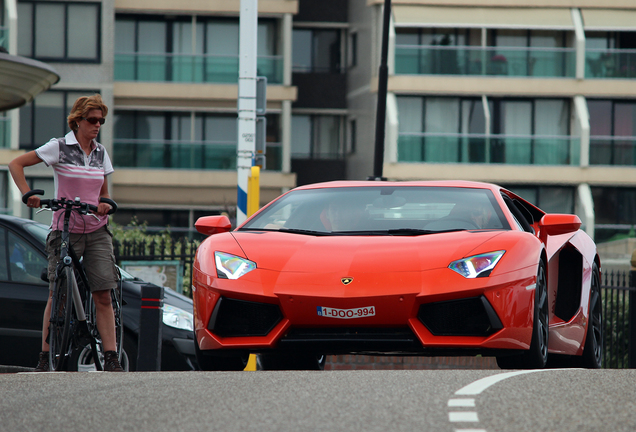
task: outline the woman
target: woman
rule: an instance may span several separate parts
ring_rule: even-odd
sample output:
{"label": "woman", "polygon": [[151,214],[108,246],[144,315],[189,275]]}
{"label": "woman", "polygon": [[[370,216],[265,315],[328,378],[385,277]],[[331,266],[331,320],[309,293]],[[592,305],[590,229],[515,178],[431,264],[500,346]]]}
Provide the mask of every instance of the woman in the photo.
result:
{"label": "woman", "polygon": [[[23,154],[10,162],[9,169],[15,183],[23,195],[30,191],[23,168],[43,162],[53,168],[56,198],[80,198],[80,200],[97,206],[98,219],[90,215],[83,216],[74,212],[70,221],[71,243],[78,257],[83,256],[86,270],[96,307],[96,320],[105,353],[104,371],[123,371],[116,352],[115,323],[110,290],[117,288],[118,276],[114,260],[112,237],[107,227],[110,204],[98,202],[101,197],[110,198],[106,177],[114,171],[109,157],[104,147],[95,140],[109,110],[99,94],[81,97],[76,100],[67,119],[71,131],[63,138],[55,138],[33,151]],[[63,210],[54,213],[46,248],[48,255],[48,275],[50,283],[50,292],[43,319],[42,347],[36,371],[49,371],[49,348],[48,339],[51,302],[55,276],[55,268],[59,258],[60,234],[63,219]],[[27,207],[38,208],[42,205],[38,196],[30,196],[27,202]]]}

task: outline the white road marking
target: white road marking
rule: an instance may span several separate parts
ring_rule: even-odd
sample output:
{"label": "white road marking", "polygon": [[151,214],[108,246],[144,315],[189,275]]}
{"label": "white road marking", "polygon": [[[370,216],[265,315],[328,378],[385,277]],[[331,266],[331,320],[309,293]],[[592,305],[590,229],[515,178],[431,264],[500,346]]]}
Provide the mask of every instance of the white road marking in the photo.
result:
{"label": "white road marking", "polygon": [[477,395],[479,394],[491,386],[501,381],[514,376],[535,372],[545,371],[540,369],[538,370],[526,370],[503,373],[498,374],[486,377],[476,381],[462,388],[455,392],[456,395]]}
{"label": "white road marking", "polygon": [[449,412],[449,421],[452,422],[478,422],[479,420],[478,419],[477,412]]}
{"label": "white road marking", "polygon": [[[456,391],[454,395],[463,396],[473,396],[481,394],[485,390],[495,384],[508,378],[529,373],[560,370],[574,370],[572,369],[538,369],[534,370],[525,370],[495,374],[478,380]],[[453,411],[448,413],[450,422],[478,422],[478,417],[477,412],[471,411],[457,412]],[[452,398],[448,400],[448,407],[475,407],[475,398]],[[487,432],[486,429],[454,429],[454,432]]]}
{"label": "white road marking", "polygon": [[448,402],[448,406],[451,407],[475,407],[475,400],[471,398],[464,398],[460,399],[450,399]]}

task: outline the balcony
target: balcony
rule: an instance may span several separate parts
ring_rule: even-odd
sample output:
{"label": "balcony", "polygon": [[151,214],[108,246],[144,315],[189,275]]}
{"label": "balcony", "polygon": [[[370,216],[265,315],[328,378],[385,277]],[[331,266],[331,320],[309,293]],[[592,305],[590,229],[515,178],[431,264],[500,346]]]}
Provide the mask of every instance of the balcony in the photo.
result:
{"label": "balcony", "polygon": [[[116,81],[174,82],[191,83],[238,83],[239,56],[200,55],[182,54],[118,53],[115,57],[115,68],[114,75]],[[267,77],[269,84],[283,84],[283,56],[259,56],[257,60],[257,75]]]}
{"label": "balcony", "polygon": [[[236,170],[237,151],[235,142],[205,141],[160,140],[136,139],[113,139],[113,156],[114,166],[120,168],[171,169],[204,170]],[[281,170],[281,150],[280,143],[267,143],[267,164],[266,169],[276,171]]]}
{"label": "balcony", "polygon": [[636,137],[592,136],[590,139],[590,165],[609,165],[632,166],[636,166]]}
{"label": "balcony", "polygon": [[620,78],[625,79],[636,78],[636,50],[620,49],[587,49],[585,55],[585,78],[598,78],[602,79],[611,78]]}
{"label": "balcony", "polygon": [[522,165],[578,165],[580,161],[580,141],[579,137],[561,136],[543,136],[537,135],[529,136],[507,135],[454,134],[413,133],[401,133],[398,138],[398,162],[455,163],[515,164]]}
{"label": "balcony", "polygon": [[575,48],[534,48],[450,46],[397,45],[395,51],[395,74],[440,75],[504,76],[519,77],[554,77],[575,78]]}

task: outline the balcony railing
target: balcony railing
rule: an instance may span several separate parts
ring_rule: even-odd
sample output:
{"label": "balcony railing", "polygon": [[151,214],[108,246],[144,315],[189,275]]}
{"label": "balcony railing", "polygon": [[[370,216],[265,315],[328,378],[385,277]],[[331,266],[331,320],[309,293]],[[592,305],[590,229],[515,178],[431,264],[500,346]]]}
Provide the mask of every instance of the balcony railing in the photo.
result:
{"label": "balcony railing", "polygon": [[580,141],[579,137],[561,136],[542,136],[538,135],[528,136],[465,134],[402,133],[398,136],[398,162],[458,163],[518,164],[529,165],[578,165],[580,161]]}
{"label": "balcony railing", "polygon": [[10,148],[11,132],[11,123],[10,118],[6,117],[0,117],[0,148]]}
{"label": "balcony railing", "polygon": [[[193,141],[171,140],[125,139],[113,139],[113,159],[115,167],[128,168],[171,169],[224,170],[236,170],[237,150],[237,143],[224,141]],[[281,169],[281,148],[280,143],[267,143],[267,162],[266,169],[275,171]]]}
{"label": "balcony railing", "polygon": [[595,165],[613,165],[636,166],[636,137],[592,136],[590,139],[590,164]]}
{"label": "balcony railing", "polygon": [[628,49],[587,49],[585,56],[586,57],[585,76],[587,78],[636,78],[636,50]]}
{"label": "balcony railing", "polygon": [[[115,58],[115,81],[171,82],[202,83],[238,83],[239,56],[172,54],[126,53],[116,53]],[[283,82],[283,56],[258,56],[257,61],[257,76],[267,76],[268,83],[279,84]]]}
{"label": "balcony railing", "polygon": [[564,77],[573,78],[575,74],[575,48],[534,48],[451,46],[396,45],[395,54],[395,74],[457,75],[479,75],[486,76],[493,75],[535,77]]}

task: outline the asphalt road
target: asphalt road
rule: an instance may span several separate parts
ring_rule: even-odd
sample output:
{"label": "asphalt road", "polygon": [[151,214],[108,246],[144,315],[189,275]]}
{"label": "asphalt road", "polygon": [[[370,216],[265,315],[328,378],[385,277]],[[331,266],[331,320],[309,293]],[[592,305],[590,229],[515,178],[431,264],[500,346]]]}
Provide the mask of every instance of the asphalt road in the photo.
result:
{"label": "asphalt road", "polygon": [[524,373],[484,370],[273,372],[149,372],[123,373],[18,373],[0,374],[0,431],[205,431],[463,431],[635,431],[636,425],[636,370],[576,370],[553,370]]}

